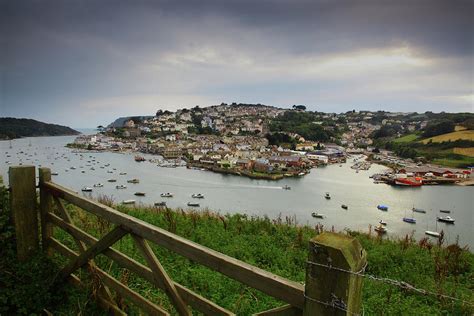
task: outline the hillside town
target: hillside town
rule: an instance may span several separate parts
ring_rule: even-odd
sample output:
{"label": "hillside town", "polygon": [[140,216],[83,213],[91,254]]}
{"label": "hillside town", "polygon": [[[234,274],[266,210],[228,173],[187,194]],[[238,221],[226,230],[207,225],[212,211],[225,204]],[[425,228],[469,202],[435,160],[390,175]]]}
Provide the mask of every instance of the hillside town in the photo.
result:
{"label": "hillside town", "polygon": [[[134,152],[138,161],[142,160],[141,153],[156,155],[163,158],[156,160],[159,166],[174,167],[184,162],[188,168],[196,168],[259,179],[277,180],[282,178],[303,176],[309,172],[311,168],[334,163],[344,163],[350,155],[365,154],[370,160],[400,169],[421,167],[423,163],[415,159],[397,156],[392,151],[377,148],[374,136],[387,128],[397,126],[397,137],[406,133],[422,129],[428,125],[428,120],[402,119],[411,113],[384,113],[366,111],[341,113],[311,113],[309,127],[301,128],[301,135],[294,131],[286,131],[284,125],[293,118],[289,115],[300,115],[294,120],[304,119],[308,116],[304,106],[295,106],[291,109],[284,109],[257,104],[224,104],[202,108],[197,106],[191,109],[181,109],[174,112],[160,110],[153,116],[119,118],[107,127],[100,127],[100,132],[94,135],[80,135],[70,146],[89,150],[127,152]],[[451,173],[463,175],[467,174],[464,169],[444,168]],[[371,168],[369,163],[363,166],[355,165],[355,170]]]}

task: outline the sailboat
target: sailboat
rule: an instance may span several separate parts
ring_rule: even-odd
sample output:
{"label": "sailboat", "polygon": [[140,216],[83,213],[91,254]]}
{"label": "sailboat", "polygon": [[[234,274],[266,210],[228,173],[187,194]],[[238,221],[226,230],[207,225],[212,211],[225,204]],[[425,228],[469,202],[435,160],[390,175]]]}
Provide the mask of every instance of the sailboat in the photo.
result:
{"label": "sailboat", "polygon": [[431,231],[427,230],[425,232],[426,235],[432,236],[438,238],[440,238],[441,234],[438,232],[437,231],[437,221],[435,221],[436,227],[435,231]]}

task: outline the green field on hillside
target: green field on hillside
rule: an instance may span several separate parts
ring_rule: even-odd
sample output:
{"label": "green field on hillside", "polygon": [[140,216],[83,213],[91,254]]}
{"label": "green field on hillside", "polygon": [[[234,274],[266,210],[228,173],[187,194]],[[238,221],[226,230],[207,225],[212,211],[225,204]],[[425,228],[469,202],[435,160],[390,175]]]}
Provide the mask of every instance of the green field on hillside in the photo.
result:
{"label": "green field on hillside", "polygon": [[419,136],[417,134],[413,133],[414,134],[408,134],[399,138],[394,139],[393,142],[398,143],[406,143],[411,142],[417,140]]}

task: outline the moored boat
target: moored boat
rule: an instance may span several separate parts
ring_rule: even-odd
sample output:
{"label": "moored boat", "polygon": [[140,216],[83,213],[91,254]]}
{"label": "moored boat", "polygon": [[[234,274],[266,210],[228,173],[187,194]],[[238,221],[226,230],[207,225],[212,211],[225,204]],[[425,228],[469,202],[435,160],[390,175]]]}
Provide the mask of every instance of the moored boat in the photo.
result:
{"label": "moored boat", "polygon": [[287,185],[286,185],[282,187],[282,189],[287,190],[291,190],[291,187]]}
{"label": "moored boat", "polygon": [[395,178],[393,184],[399,186],[418,187],[422,186],[422,179],[418,177],[411,178],[405,177],[403,178]]}
{"label": "moored boat", "polygon": [[135,192],[134,195],[139,196],[145,196],[145,192]]}
{"label": "moored boat", "polygon": [[126,183],[131,183],[135,184],[139,183],[139,179],[131,179],[126,181],[128,182]]}
{"label": "moored boat", "polygon": [[342,208],[347,210],[348,208],[348,206],[344,204],[342,204],[341,207]]}
{"label": "moored boat", "polygon": [[115,182],[118,180],[114,179],[110,179],[106,181],[110,182]]}
{"label": "moored boat", "polygon": [[83,192],[91,192],[94,190],[92,188],[88,187],[84,187],[80,190]]}
{"label": "moored boat", "polygon": [[405,222],[413,224],[416,224],[416,219],[407,217],[403,217],[402,221],[403,220]]}
{"label": "moored boat", "polygon": [[451,211],[449,210],[440,210],[441,213],[451,213]]}
{"label": "moored boat", "polygon": [[169,193],[161,193],[160,196],[163,197],[173,197],[173,194],[168,192]]}
{"label": "moored boat", "polygon": [[124,185],[118,185],[117,184],[116,189],[125,189],[128,188]]}
{"label": "moored boat", "polygon": [[192,194],[191,196],[192,198],[196,198],[200,199],[205,198],[203,197],[205,196],[200,193],[196,194]]}
{"label": "moored boat", "polygon": [[330,192],[326,192],[324,197],[327,199],[331,199],[331,197],[329,193]]}
{"label": "moored boat", "polygon": [[313,216],[311,217],[318,218],[324,218],[324,214],[318,213],[317,212],[313,212],[311,215]]}
{"label": "moored boat", "polygon": [[425,231],[425,234],[431,236],[438,238],[442,235],[441,234],[435,231],[427,231],[429,230]]}
{"label": "moored boat", "polygon": [[377,208],[380,210],[384,211],[388,211],[388,206],[384,205],[377,205]]}
{"label": "moored boat", "polygon": [[385,228],[382,224],[380,224],[374,228],[375,231],[381,234],[383,234],[387,232],[386,226]]}
{"label": "moored boat", "polygon": [[154,206],[161,207],[166,207],[166,202],[162,201],[160,202],[156,202],[155,201]]}
{"label": "moored boat", "polygon": [[383,220],[381,220],[380,219],[379,224],[385,226],[387,225],[387,222]]}
{"label": "moored boat", "polygon": [[191,207],[198,207],[201,205],[199,203],[193,202],[188,202],[187,205]]}
{"label": "moored boat", "polygon": [[455,221],[456,220],[451,217],[449,216],[441,217],[443,216],[439,216],[437,217],[437,221],[438,221],[450,224],[454,224]]}
{"label": "moored boat", "polygon": [[423,209],[413,207],[412,210],[414,212],[421,213],[425,213],[427,212]]}
{"label": "moored boat", "polygon": [[135,204],[135,200],[131,199],[130,200],[126,200],[122,201],[122,204]]}
{"label": "moored boat", "polygon": [[102,183],[98,183],[93,185],[95,187],[103,187],[103,184]]}

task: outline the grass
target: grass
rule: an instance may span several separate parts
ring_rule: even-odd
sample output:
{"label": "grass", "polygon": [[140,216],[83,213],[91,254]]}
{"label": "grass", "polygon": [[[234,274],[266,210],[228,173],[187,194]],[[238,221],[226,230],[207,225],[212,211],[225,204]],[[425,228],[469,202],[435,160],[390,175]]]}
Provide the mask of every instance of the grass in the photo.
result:
{"label": "grass", "polygon": [[453,153],[470,157],[474,157],[474,147],[464,148],[455,147],[454,149],[453,147]]}
{"label": "grass", "polygon": [[459,130],[461,131],[457,131],[432,137],[431,138],[427,138],[421,141],[423,144],[427,144],[430,140],[434,143],[438,143],[450,141],[463,140],[467,140],[474,141],[474,130]]}
{"label": "grass", "polygon": [[418,139],[419,135],[414,133],[412,133],[393,140],[394,143],[407,143],[412,142]]}
{"label": "grass", "polygon": [[456,168],[461,168],[465,167],[472,166],[474,165],[474,158],[472,157],[464,156],[460,156],[456,158],[449,158],[449,156],[445,157],[447,158],[436,158],[432,160],[432,163],[444,166]]}

